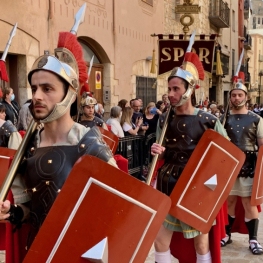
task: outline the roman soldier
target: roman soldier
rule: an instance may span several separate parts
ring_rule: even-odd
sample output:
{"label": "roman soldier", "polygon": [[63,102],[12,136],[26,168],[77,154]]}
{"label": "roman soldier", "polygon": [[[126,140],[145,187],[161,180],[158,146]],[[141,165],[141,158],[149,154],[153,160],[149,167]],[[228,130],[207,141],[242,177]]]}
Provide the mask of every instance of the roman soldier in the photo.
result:
{"label": "roman soldier", "polygon": [[80,116],[78,122],[86,127],[90,127],[91,128],[94,126],[98,126],[108,130],[107,126],[103,120],[95,115],[95,107],[97,104],[97,100],[94,98],[87,95],[87,93],[83,93],[81,98],[80,105]]}
{"label": "roman soldier", "polygon": [[[251,111],[246,108],[247,96],[248,93],[247,88],[239,77],[239,66],[233,80],[232,88],[229,94],[229,102],[230,110],[226,112],[226,113],[222,119],[224,126],[231,141],[234,144],[245,153],[246,157],[245,162],[231,191],[227,201],[228,205],[228,224],[226,227],[226,236],[221,241],[221,246],[225,246],[232,243],[231,234],[232,228],[236,219],[236,211],[237,197],[241,198],[244,210],[244,220],[249,236],[249,247],[253,255],[258,255],[263,254],[263,249],[257,240],[258,225],[259,221],[258,216],[258,210],[257,206],[251,204],[252,189],[254,181],[255,170],[257,159],[258,148],[263,144],[263,120],[259,115]],[[244,51],[243,49],[239,61],[239,65],[241,65]]]}
{"label": "roman soldier", "polygon": [[[64,32],[60,33],[58,48],[55,51],[55,56],[46,54],[36,59],[28,75],[28,79],[32,92],[32,101],[30,108],[34,121],[40,124],[32,136],[26,148],[23,162],[20,165],[11,188],[13,193],[14,199],[16,205],[11,205],[9,201],[0,202],[0,220],[8,220],[13,224],[19,226],[27,219],[30,225],[30,230],[28,238],[28,247],[30,246],[50,209],[68,176],[73,166],[78,159],[85,154],[94,155],[106,162],[116,167],[116,163],[108,146],[104,141],[98,128],[90,129],[73,121],[70,114],[70,108],[76,99],[81,81],[79,77],[86,74],[86,68],[79,68],[79,64],[83,63],[83,57],[78,53],[82,50],[72,29],[71,32]],[[67,42],[70,42],[71,50],[65,47]],[[61,43],[65,42],[64,47]]]}
{"label": "roman soldier", "polygon": [[[160,136],[166,114],[168,114],[167,127],[163,145],[156,143],[152,145],[151,151],[153,155],[159,154],[165,162],[159,170],[157,181],[157,189],[169,196],[170,195],[188,162],[193,152],[206,129],[212,129],[225,136],[227,136],[220,122],[216,117],[196,108],[195,109],[194,94],[195,90],[198,86],[199,80],[204,78],[204,71],[201,63],[197,55],[191,52],[192,45],[194,41],[194,34],[192,34],[189,45],[186,52],[183,65],[173,69],[168,79],[168,95],[172,109],[160,117],[157,129],[157,142]],[[187,253],[186,257],[188,262],[212,262],[212,256],[210,250],[208,233],[202,233],[193,227],[174,217],[168,214],[157,235],[155,242],[155,262],[171,262],[170,249],[170,243],[174,232],[181,232],[185,239],[194,239],[194,249],[196,253],[194,261],[192,261],[191,255]]]}

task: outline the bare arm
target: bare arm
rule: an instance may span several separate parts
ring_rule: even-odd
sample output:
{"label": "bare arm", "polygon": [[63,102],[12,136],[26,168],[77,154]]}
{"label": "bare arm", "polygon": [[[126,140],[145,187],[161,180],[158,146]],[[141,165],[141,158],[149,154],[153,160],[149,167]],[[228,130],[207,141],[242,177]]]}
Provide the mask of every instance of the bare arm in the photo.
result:
{"label": "bare arm", "polygon": [[140,127],[138,125],[135,129],[131,129],[127,131],[129,134],[133,135],[137,135],[137,131],[138,132]]}
{"label": "bare arm", "polygon": [[259,138],[257,139],[258,145],[259,147],[263,145],[263,138]]}

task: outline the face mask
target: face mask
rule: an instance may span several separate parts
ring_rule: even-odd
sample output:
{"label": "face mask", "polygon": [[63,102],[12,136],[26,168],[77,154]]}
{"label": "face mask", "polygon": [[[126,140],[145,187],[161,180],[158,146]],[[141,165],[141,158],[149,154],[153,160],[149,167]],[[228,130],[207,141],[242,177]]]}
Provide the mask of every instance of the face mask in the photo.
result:
{"label": "face mask", "polygon": [[15,95],[13,94],[12,93],[10,100],[13,101],[15,99]]}
{"label": "face mask", "polygon": [[94,108],[96,113],[97,111],[98,113],[98,107],[99,107],[97,103]]}

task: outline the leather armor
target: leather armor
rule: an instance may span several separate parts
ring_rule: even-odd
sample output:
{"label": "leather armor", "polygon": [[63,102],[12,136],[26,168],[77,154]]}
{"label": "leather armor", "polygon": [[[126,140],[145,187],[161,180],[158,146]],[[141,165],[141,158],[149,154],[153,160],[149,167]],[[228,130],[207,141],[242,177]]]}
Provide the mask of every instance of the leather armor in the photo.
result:
{"label": "leather armor", "polygon": [[246,114],[228,114],[226,119],[225,128],[229,137],[233,143],[243,151],[246,155],[246,159],[242,168],[238,176],[239,177],[249,177],[253,178],[256,164],[258,147],[257,146],[257,127],[260,120],[260,116],[250,111]]}
{"label": "leather armor", "polygon": [[90,120],[83,120],[79,122],[82,125],[86,127],[92,128],[93,126],[97,126],[102,127],[104,122],[103,120],[95,116],[94,115],[94,119],[92,121]]}
{"label": "leather armor", "polygon": [[77,145],[54,146],[35,148],[35,141],[31,141],[26,154],[26,159],[21,166],[24,167],[25,182],[27,187],[26,191],[32,194],[30,205],[30,221],[31,227],[28,241],[28,245],[30,245],[54,202],[62,187],[76,161],[82,156],[86,154],[95,156],[107,162],[112,158],[112,154],[108,146],[104,141],[98,128],[94,127],[84,135]]}
{"label": "leather armor", "polygon": [[[164,157],[165,161],[164,165],[160,169],[158,174],[157,183],[157,189],[166,194],[170,195],[175,185],[188,161],[190,157],[196,146],[203,134],[206,129],[214,129],[217,118],[214,116],[201,110],[200,109],[197,115],[176,115],[172,113],[169,119],[166,133],[165,138],[165,145],[166,149]],[[161,129],[164,122],[165,114],[160,117],[160,123]]]}
{"label": "leather armor", "polygon": [[11,135],[13,132],[17,132],[17,130],[15,126],[9,121],[6,121],[0,128],[0,146],[3,147],[8,147],[8,145],[9,139]]}

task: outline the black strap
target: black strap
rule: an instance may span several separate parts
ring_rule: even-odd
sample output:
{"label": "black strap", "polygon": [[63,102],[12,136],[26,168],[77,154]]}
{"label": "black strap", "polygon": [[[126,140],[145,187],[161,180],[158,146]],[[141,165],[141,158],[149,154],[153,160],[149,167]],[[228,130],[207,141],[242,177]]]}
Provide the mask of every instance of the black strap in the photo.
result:
{"label": "black strap", "polygon": [[21,225],[23,217],[24,217],[24,213],[22,208],[20,206],[16,205],[11,205],[9,212],[10,216],[6,219],[11,223],[15,225]]}

